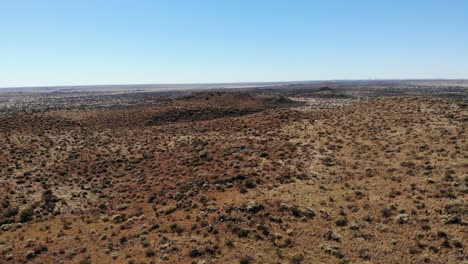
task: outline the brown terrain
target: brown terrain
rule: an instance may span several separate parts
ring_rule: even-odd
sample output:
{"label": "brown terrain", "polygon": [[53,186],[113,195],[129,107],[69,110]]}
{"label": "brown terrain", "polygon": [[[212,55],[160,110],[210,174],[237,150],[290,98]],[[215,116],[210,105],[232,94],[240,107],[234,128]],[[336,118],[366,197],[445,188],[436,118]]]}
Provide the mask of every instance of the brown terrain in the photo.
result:
{"label": "brown terrain", "polygon": [[91,93],[0,94],[0,199],[0,263],[242,263],[467,263],[468,168],[468,113],[467,88],[451,84],[447,89],[415,83],[399,84],[304,84],[230,90],[223,89],[192,92],[134,92],[127,94],[95,95]]}

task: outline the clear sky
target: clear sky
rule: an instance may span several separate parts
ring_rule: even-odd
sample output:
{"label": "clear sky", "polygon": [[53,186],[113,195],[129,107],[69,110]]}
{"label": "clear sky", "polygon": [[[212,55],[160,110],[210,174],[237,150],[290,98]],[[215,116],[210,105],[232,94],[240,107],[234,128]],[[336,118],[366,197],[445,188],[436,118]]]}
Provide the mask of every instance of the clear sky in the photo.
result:
{"label": "clear sky", "polygon": [[161,83],[227,82],[389,78],[468,78],[468,0],[345,0],[339,1],[287,0],[192,0],[143,1],[83,0],[70,1],[58,0],[0,0],[0,87],[50,85]]}

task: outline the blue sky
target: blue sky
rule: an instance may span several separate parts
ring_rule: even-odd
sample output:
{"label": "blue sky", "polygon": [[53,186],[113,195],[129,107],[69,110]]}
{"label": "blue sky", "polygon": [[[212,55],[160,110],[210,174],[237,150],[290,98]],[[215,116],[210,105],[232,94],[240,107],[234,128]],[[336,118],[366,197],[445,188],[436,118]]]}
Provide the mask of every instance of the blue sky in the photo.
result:
{"label": "blue sky", "polygon": [[104,1],[0,0],[0,87],[51,85],[162,83],[227,82],[389,78],[468,78],[468,1],[395,0],[289,1],[260,0],[136,1]]}

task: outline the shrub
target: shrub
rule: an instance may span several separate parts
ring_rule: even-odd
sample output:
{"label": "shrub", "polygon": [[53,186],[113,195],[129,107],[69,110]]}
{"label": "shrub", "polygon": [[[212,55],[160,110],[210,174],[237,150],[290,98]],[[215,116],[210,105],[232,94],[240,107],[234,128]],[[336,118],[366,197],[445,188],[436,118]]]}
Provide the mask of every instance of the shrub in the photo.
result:
{"label": "shrub", "polygon": [[293,264],[299,264],[304,260],[304,256],[301,254],[297,255],[296,255],[292,257],[291,262]]}
{"label": "shrub", "polygon": [[340,216],[337,220],[336,218],[335,224],[338,226],[342,227],[347,225],[348,223],[348,221],[346,217],[344,216]]}
{"label": "shrub", "polygon": [[45,209],[50,212],[51,212],[54,210],[56,202],[58,201],[58,199],[53,193],[50,189],[48,189],[43,193],[42,198],[44,209]]}
{"label": "shrub", "polygon": [[31,221],[33,218],[33,209],[30,207],[28,207],[24,209],[20,212],[20,222],[23,223]]}
{"label": "shrub", "polygon": [[253,258],[250,256],[246,256],[242,257],[239,261],[240,264],[248,264],[252,263]]}
{"label": "shrub", "polygon": [[31,259],[35,258],[35,254],[34,251],[28,251],[26,254],[26,259]]}
{"label": "shrub", "polygon": [[37,247],[34,251],[35,255],[38,255],[42,253],[43,252],[47,252],[48,250],[47,246],[43,245],[41,245]]}
{"label": "shrub", "polygon": [[180,235],[180,234],[184,232],[184,227],[180,225],[176,224],[178,223],[174,223],[170,225],[171,230],[175,232]]}
{"label": "shrub", "polygon": [[392,210],[388,208],[385,208],[381,210],[382,215],[387,218],[391,216],[392,216]]}
{"label": "shrub", "polygon": [[245,182],[245,188],[251,189],[256,187],[256,185],[253,180],[249,178],[249,180],[248,178]]}
{"label": "shrub", "polygon": [[194,248],[190,250],[189,253],[189,257],[196,258],[194,257],[199,257],[203,255],[203,252],[198,249]]}
{"label": "shrub", "polygon": [[125,244],[128,240],[129,239],[125,236],[123,236],[119,239],[120,243],[121,244]]}
{"label": "shrub", "polygon": [[0,219],[0,226],[4,225],[5,224],[10,224],[15,222],[15,217],[6,217],[8,218],[4,218]]}
{"label": "shrub", "polygon": [[230,248],[234,247],[234,244],[232,240],[230,239],[226,241],[226,246]]}
{"label": "shrub", "polygon": [[461,241],[457,239],[453,239],[452,241],[453,245],[457,248],[462,248],[463,246],[462,242]]}
{"label": "shrub", "polygon": [[150,258],[155,256],[157,254],[152,250],[146,250],[145,255],[147,258]]}

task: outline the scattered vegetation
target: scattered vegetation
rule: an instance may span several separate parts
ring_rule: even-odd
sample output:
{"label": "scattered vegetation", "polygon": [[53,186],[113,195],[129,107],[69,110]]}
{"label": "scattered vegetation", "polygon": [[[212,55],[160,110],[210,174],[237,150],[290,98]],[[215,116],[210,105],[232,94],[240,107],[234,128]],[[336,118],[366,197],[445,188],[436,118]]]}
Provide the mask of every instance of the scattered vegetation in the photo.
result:
{"label": "scattered vegetation", "polygon": [[139,94],[99,96],[42,98],[42,104],[52,109],[44,112],[34,101],[19,103],[27,111],[9,110],[0,114],[0,263],[112,263],[264,263],[354,262],[405,263],[462,263],[464,259],[465,197],[468,187],[468,180],[462,164],[468,156],[466,148],[467,107],[463,100],[431,97],[388,97],[365,100],[346,93],[346,89],[312,87],[290,87],[286,90],[252,90],[248,92],[206,92],[171,94]]}

